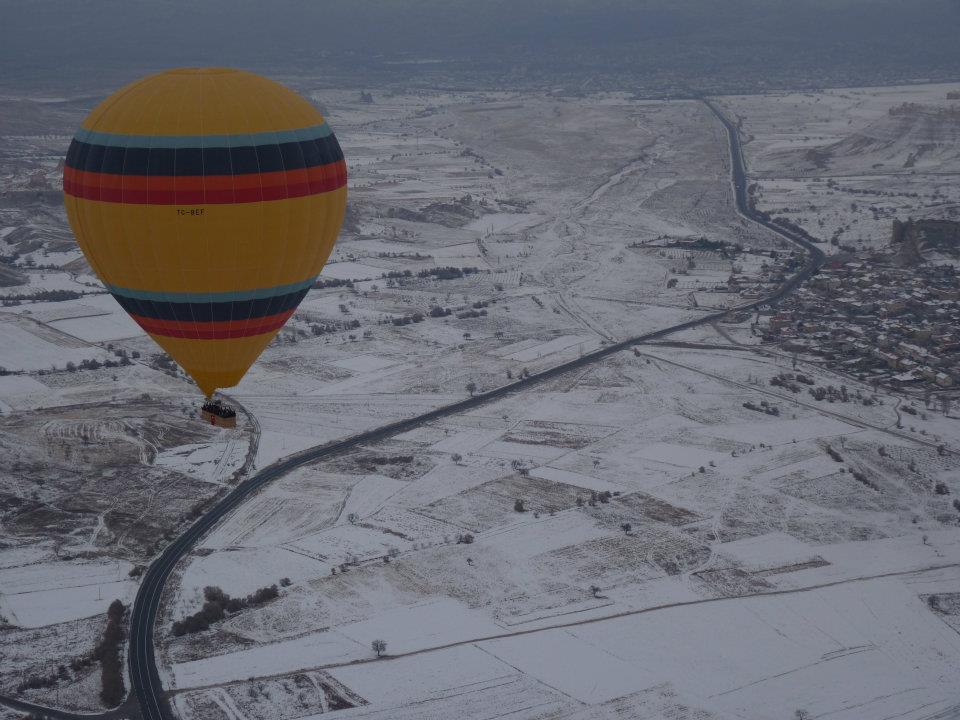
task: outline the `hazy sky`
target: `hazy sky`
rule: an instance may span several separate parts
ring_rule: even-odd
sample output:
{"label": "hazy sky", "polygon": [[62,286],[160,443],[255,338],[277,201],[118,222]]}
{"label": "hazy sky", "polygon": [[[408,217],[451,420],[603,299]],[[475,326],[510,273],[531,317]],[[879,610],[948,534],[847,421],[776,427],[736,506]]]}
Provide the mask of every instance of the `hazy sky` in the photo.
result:
{"label": "hazy sky", "polygon": [[758,71],[809,67],[812,74],[822,66],[902,67],[904,77],[960,70],[960,2],[953,0],[353,0],[218,0],[187,2],[179,0],[0,0],[0,68],[7,77],[18,74],[42,80],[64,74],[179,65],[210,64],[309,70],[318,60],[362,68],[398,58],[450,58],[491,68],[529,62],[543,71],[568,72],[616,68],[672,67],[691,78],[717,67],[743,68],[755,64]]}

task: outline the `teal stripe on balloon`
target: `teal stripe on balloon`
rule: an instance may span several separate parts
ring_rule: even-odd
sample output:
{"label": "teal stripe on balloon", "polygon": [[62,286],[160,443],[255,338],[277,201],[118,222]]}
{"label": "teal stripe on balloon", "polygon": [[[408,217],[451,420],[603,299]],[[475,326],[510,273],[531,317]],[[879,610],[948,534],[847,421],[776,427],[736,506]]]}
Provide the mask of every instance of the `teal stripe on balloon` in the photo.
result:
{"label": "teal stripe on balloon", "polygon": [[296,283],[266,288],[225,292],[199,292],[195,293],[181,292],[151,291],[137,290],[110,285],[106,286],[110,293],[141,300],[145,300],[178,303],[213,303],[265,299],[288,294],[303,290],[312,286],[316,280],[317,275],[309,279]]}
{"label": "teal stripe on balloon", "polygon": [[325,121],[319,125],[299,129],[243,134],[163,136],[135,135],[101,132],[80,128],[75,135],[75,139],[80,142],[111,147],[172,149],[193,148],[223,148],[244,147],[309,141],[325,138],[333,133]]}

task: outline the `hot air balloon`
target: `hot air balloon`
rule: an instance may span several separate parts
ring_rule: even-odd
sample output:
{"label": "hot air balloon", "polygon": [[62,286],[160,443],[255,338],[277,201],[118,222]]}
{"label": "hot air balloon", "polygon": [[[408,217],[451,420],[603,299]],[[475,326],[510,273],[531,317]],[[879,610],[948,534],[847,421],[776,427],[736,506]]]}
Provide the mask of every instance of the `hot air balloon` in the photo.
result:
{"label": "hot air balloon", "polygon": [[191,376],[208,399],[217,389],[236,385],[304,298],[329,256],[342,223],[346,202],[346,167],[340,146],[321,113],[297,93],[265,77],[228,68],[180,68],[146,77],[117,91],[93,110],[77,132],[69,148],[64,167],[64,197],[69,223],[91,267],[121,306]]}

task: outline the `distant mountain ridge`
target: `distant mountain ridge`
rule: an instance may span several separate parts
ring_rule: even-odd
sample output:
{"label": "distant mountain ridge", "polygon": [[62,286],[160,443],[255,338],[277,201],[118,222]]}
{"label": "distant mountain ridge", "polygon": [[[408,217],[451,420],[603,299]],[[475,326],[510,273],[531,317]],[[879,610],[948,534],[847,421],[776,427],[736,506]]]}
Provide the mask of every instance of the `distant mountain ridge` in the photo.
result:
{"label": "distant mountain ridge", "polygon": [[939,172],[960,170],[960,104],[946,107],[911,103],[906,103],[890,108],[887,114],[850,133],[838,141],[817,147],[800,150],[787,150],[777,153],[779,160],[796,168],[798,175],[814,175],[822,173],[862,172],[863,167],[871,167],[879,172],[901,172],[908,170]]}

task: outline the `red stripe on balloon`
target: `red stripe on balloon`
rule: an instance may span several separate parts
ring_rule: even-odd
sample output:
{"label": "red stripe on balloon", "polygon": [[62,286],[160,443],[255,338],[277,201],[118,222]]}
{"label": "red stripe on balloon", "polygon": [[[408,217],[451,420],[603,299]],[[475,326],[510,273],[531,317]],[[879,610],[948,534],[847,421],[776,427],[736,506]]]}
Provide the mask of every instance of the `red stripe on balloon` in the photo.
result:
{"label": "red stripe on balloon", "polygon": [[294,309],[266,317],[227,321],[207,322],[198,322],[154,319],[136,315],[130,315],[145,331],[152,335],[193,339],[227,339],[254,336],[276,330],[283,326],[293,313]]}
{"label": "red stripe on balloon", "polygon": [[64,193],[78,198],[114,203],[176,205],[229,204],[279,200],[324,193],[341,188],[348,182],[345,160],[333,163],[304,169],[235,176],[231,175],[203,176],[145,176],[117,175],[76,170],[68,167],[64,168]]}

